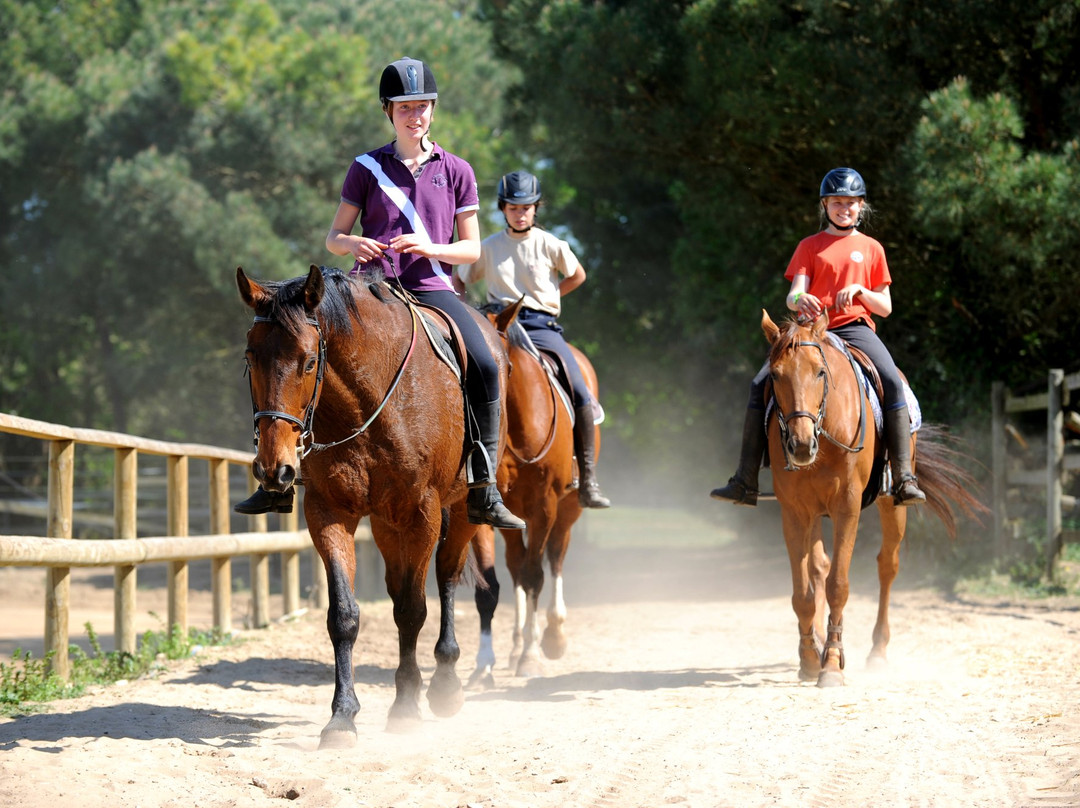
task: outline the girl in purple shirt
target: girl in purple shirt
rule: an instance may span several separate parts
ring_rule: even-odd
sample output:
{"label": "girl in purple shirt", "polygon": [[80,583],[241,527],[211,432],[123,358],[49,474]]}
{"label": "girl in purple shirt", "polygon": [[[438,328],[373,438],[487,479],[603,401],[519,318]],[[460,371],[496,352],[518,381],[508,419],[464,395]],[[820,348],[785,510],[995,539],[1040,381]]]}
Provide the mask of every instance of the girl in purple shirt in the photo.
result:
{"label": "girl in purple shirt", "polygon": [[[471,310],[455,293],[452,281],[452,265],[474,263],[480,255],[479,201],[474,171],[467,161],[442,149],[428,137],[438,93],[434,77],[427,63],[405,56],[384,68],[378,89],[383,110],[395,129],[393,142],[354,158],[344,181],[340,203],[326,239],[326,246],[333,254],[354,256],[354,275],[370,264],[383,265],[383,256],[390,253],[395,260],[387,272],[422,303],[438,307],[454,320],[465,342],[469,360],[465,388],[488,463],[473,462],[473,481],[467,502],[470,522],[523,530],[526,525],[507,510],[495,485],[501,412],[498,368]],[[244,503],[246,513],[261,512]],[[359,219],[361,234],[352,233]]]}

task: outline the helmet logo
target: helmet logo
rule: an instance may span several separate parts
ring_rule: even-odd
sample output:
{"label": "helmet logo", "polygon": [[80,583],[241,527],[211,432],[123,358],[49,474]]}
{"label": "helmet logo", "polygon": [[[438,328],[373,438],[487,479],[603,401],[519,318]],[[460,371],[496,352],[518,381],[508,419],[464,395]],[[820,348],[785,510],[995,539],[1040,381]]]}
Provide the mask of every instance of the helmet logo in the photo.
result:
{"label": "helmet logo", "polygon": [[410,94],[419,92],[417,75],[417,71],[415,65],[409,65],[406,69],[408,87],[408,91]]}

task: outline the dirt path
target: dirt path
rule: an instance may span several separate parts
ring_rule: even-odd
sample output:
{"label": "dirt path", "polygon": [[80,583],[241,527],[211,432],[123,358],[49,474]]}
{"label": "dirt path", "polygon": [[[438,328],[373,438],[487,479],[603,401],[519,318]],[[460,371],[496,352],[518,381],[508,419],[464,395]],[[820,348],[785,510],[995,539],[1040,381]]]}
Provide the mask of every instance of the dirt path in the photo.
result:
{"label": "dirt path", "polygon": [[[929,590],[898,589],[894,594],[891,669],[881,676],[863,670],[876,608],[875,582],[859,579],[845,617],[848,684],[826,691],[796,682],[796,636],[784,560],[739,546],[698,552],[606,552],[576,546],[567,583],[569,650],[562,660],[548,661],[546,677],[521,681],[500,667],[495,689],[470,694],[456,718],[437,720],[426,710],[422,730],[404,737],[383,732],[391,700],[397,641],[388,602],[365,604],[355,660],[360,702],[359,744],[347,753],[316,750],[332,693],[331,653],[321,615],[253,634],[243,644],[209,651],[162,674],[54,705],[50,713],[0,721],[0,803],[8,808],[43,808],[61,804],[126,808],[275,805],[283,798],[304,806],[555,808],[620,808],[638,806],[960,806],[979,807],[1080,805],[1080,610],[1077,603],[1028,605],[950,601]],[[477,622],[468,590],[459,595],[460,672],[465,679],[475,655]],[[494,636],[501,659],[509,649],[511,599],[505,587]],[[425,679],[433,669],[434,618],[420,638]],[[15,591],[15,570],[0,570],[3,592]],[[0,595],[5,631],[18,610]]]}

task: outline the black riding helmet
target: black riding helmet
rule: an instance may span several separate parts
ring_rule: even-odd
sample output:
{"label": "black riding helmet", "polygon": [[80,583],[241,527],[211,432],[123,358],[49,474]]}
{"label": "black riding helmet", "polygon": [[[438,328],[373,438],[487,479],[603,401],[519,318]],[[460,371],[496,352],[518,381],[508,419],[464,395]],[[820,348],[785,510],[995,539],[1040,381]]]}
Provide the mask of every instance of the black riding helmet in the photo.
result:
{"label": "black riding helmet", "polygon": [[503,175],[498,182],[497,191],[498,204],[500,209],[506,204],[527,205],[539,202],[541,195],[541,188],[539,180],[533,175],[525,171],[519,170]]}
{"label": "black riding helmet", "polygon": [[822,180],[820,187],[820,197],[836,196],[849,197],[866,197],[866,191],[865,181],[858,172],[851,168],[845,167],[838,167],[829,171]]}
{"label": "black riding helmet", "polygon": [[408,57],[402,57],[389,65],[383,70],[379,85],[380,102],[385,106],[390,102],[409,100],[435,100],[438,96],[436,83],[432,72],[425,62]]}

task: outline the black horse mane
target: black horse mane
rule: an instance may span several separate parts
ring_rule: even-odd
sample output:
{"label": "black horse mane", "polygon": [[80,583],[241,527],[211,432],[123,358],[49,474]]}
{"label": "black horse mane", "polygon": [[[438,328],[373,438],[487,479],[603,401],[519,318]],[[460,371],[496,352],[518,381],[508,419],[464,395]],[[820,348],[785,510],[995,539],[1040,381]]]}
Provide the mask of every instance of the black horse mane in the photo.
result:
{"label": "black horse mane", "polygon": [[[376,291],[385,280],[381,268],[376,268],[355,277],[338,268],[320,266],[324,283],[324,292],[316,312],[321,315],[323,327],[329,331],[348,335],[352,333],[352,321],[360,317],[356,294],[358,284],[365,286],[382,301],[386,299]],[[273,295],[269,310],[265,315],[285,326],[293,333],[298,333],[305,325],[309,316],[304,304],[303,292],[307,279],[306,275],[283,281],[270,281],[263,284]]]}

